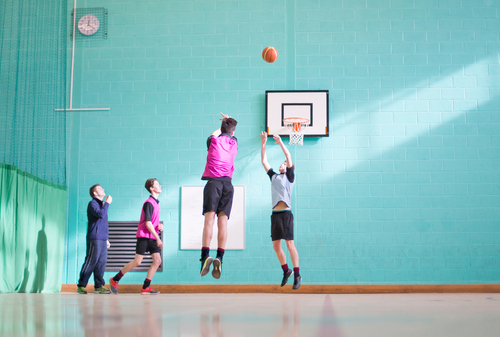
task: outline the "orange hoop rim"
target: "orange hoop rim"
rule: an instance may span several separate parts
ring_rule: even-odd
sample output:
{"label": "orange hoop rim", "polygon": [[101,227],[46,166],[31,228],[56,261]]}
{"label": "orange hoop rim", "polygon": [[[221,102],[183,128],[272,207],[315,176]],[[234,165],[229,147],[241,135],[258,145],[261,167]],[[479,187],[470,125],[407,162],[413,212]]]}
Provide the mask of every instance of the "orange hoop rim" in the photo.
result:
{"label": "orange hoop rim", "polygon": [[288,117],[283,119],[283,121],[287,127],[292,129],[292,132],[297,133],[301,131],[303,125],[305,127],[310,121],[309,119],[301,117]]}

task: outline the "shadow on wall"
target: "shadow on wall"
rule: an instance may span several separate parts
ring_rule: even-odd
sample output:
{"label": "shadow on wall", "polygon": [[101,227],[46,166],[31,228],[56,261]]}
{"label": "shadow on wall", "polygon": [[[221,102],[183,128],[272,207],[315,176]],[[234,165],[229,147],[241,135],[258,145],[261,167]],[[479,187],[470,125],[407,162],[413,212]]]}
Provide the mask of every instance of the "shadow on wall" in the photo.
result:
{"label": "shadow on wall", "polygon": [[[37,259],[35,269],[31,268],[30,255],[30,249],[27,250],[25,256],[25,262],[23,280],[19,288],[18,292],[23,293],[29,292],[34,293],[40,293],[43,291],[46,279],[48,255],[47,251],[48,247],[47,237],[45,231],[45,225],[46,221],[45,216],[42,216],[42,227],[38,234],[36,248]],[[28,289],[28,282],[32,282],[31,289]],[[33,274],[33,280],[30,279],[30,274]]]}
{"label": "shadow on wall", "polygon": [[43,291],[46,278],[47,264],[48,257],[47,246],[47,237],[45,231],[45,222],[46,224],[45,216],[42,216],[42,229],[38,233],[36,252],[37,254],[37,263],[35,277],[33,285],[32,292],[41,292]]}
{"label": "shadow on wall", "polygon": [[19,292],[21,293],[25,293],[26,291],[27,284],[29,277],[29,257],[30,251],[28,250],[26,251],[25,260],[25,265],[23,277],[23,281],[20,287],[19,288]]}

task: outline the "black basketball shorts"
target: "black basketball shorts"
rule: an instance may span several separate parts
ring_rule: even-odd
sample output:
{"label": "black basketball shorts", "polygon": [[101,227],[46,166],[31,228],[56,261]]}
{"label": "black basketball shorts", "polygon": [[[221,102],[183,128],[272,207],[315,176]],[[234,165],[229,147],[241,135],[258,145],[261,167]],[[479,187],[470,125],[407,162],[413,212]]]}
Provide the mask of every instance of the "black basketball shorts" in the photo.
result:
{"label": "black basketball shorts", "polygon": [[209,180],[206,185],[204,189],[203,210],[203,214],[211,211],[215,211],[218,216],[220,212],[224,212],[227,215],[229,220],[232,207],[233,198],[234,192],[234,188],[231,181]]}
{"label": "black basketball shorts", "polygon": [[157,246],[157,242],[156,239],[143,238],[139,237],[137,238],[136,249],[136,254],[141,255],[145,255],[148,251],[152,256],[152,254],[161,252],[161,249]]}
{"label": "black basketball shorts", "polygon": [[272,241],[281,240],[281,239],[288,240],[294,240],[293,227],[293,215],[291,211],[287,210],[288,211],[273,212],[271,216],[271,235]]}

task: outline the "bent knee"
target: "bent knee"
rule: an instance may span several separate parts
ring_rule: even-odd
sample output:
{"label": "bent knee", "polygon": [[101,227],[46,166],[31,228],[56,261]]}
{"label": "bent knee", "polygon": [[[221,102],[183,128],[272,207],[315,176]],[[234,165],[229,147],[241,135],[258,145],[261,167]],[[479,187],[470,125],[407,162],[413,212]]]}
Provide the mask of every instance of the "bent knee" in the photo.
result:
{"label": "bent knee", "polygon": [[152,254],[153,263],[157,265],[160,265],[162,261],[161,255],[158,253],[154,253],[156,254]]}

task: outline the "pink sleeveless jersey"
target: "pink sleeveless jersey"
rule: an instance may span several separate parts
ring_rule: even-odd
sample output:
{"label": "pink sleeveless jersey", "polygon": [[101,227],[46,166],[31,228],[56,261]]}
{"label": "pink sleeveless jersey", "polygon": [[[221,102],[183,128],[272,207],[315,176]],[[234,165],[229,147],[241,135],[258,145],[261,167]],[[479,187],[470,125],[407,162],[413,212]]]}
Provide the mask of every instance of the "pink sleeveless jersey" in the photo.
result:
{"label": "pink sleeveless jersey", "polygon": [[223,135],[211,138],[211,144],[208,150],[207,160],[205,170],[202,177],[204,178],[217,177],[230,177],[231,179],[234,169],[234,160],[238,150],[237,140],[231,137]]}
{"label": "pink sleeveless jersey", "polygon": [[147,201],[152,204],[154,209],[151,221],[154,227],[157,234],[159,233],[158,227],[159,223],[160,215],[160,206],[153,197],[150,196],[144,203],[141,212],[141,216],[136,235],[136,237],[152,239],[156,239],[153,235],[148,229],[146,225],[145,215],[144,210],[144,205]]}

